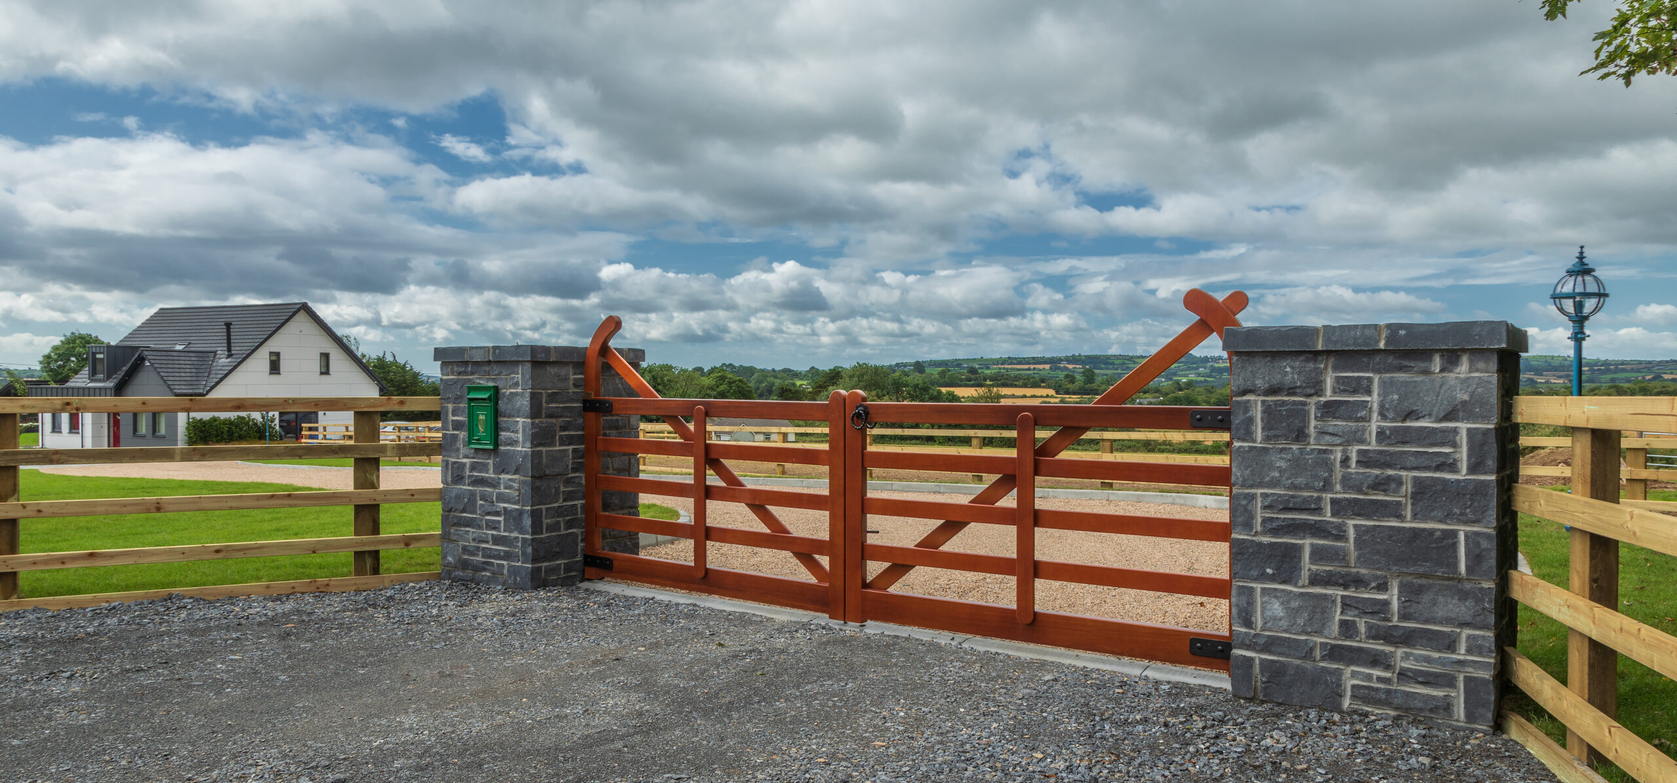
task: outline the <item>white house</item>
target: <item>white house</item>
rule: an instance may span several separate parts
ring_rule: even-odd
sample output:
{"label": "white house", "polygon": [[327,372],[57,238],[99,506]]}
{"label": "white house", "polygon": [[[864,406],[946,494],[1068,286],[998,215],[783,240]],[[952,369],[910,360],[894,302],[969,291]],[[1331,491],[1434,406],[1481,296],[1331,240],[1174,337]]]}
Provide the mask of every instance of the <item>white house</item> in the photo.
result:
{"label": "white house", "polygon": [[[31,396],[91,397],[104,396],[147,397],[361,397],[387,394],[383,384],[307,303],[161,308],[116,344],[90,346],[88,368],[61,386],[30,388]],[[189,417],[224,414],[136,413],[42,414],[39,427],[42,448],[185,446],[185,425]],[[352,424],[353,412],[271,412],[278,415],[281,432],[274,437],[296,440],[301,423]]]}

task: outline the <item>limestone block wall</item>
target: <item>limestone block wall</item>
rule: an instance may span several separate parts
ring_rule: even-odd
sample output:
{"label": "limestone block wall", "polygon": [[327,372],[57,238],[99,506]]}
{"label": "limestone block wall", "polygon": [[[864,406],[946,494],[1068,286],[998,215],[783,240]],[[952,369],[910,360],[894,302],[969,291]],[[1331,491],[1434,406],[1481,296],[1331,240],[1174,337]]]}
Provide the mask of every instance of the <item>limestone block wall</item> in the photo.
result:
{"label": "limestone block wall", "polygon": [[1526,334],[1504,321],[1459,323],[1237,328],[1224,335],[1232,371],[1232,678],[1238,696],[1336,710],[1392,711],[1490,726],[1498,700],[1497,649],[1513,641],[1515,611],[1500,576],[1514,566],[1517,542],[1510,490],[1517,477],[1517,431],[1511,411]]}

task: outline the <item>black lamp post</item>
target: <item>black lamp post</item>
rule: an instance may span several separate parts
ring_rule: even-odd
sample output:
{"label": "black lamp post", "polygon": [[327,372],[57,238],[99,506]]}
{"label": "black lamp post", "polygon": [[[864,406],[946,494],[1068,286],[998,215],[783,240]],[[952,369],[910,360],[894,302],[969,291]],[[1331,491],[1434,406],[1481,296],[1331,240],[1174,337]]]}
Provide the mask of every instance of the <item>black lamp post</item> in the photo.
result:
{"label": "black lamp post", "polygon": [[1584,246],[1581,245],[1575,261],[1568,269],[1566,273],[1555,285],[1550,297],[1557,310],[1572,322],[1573,330],[1569,339],[1574,343],[1573,396],[1579,396],[1582,392],[1582,345],[1587,336],[1584,331],[1585,322],[1600,311],[1609,295],[1602,282],[1594,273],[1595,269],[1585,262]]}

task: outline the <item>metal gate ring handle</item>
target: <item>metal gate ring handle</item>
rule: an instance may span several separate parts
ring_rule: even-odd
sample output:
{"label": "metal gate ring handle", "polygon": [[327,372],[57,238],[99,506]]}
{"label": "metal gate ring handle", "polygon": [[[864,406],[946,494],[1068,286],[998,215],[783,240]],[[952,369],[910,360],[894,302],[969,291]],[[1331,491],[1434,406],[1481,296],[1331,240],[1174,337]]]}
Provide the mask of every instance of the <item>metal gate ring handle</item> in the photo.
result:
{"label": "metal gate ring handle", "polygon": [[850,422],[853,429],[860,430],[865,428],[872,429],[878,425],[869,421],[869,412],[867,404],[859,404],[852,412],[850,416]]}

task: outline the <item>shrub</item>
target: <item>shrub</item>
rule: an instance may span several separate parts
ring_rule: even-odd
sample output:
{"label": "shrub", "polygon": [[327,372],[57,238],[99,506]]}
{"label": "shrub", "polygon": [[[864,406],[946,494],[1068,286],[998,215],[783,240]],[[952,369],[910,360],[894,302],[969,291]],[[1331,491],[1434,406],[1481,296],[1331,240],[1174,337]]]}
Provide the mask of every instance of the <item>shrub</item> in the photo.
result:
{"label": "shrub", "polygon": [[[193,418],[188,421],[186,429],[187,445],[191,446],[224,444],[251,441],[262,441],[265,437],[263,418],[251,414],[233,417],[211,417]],[[270,438],[279,439],[280,433],[276,416],[267,415],[267,423]]]}

